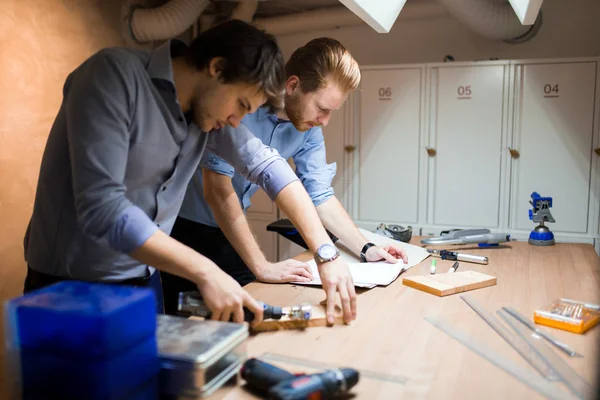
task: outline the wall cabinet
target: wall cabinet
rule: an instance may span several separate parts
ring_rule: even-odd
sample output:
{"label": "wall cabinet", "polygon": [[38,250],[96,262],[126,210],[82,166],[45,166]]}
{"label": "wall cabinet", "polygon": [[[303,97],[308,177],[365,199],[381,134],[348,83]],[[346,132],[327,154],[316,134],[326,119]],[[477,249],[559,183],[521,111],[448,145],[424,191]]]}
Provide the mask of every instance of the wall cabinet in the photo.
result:
{"label": "wall cabinet", "polygon": [[568,63],[515,64],[515,88],[513,129],[509,147],[517,151],[511,158],[511,192],[510,207],[511,211],[510,228],[530,229],[531,225],[528,215],[527,202],[532,192],[536,191],[545,196],[552,196],[554,204],[551,211],[556,221],[550,228],[556,232],[587,234],[589,230],[589,221],[592,162],[596,156],[593,152],[595,94],[597,62],[574,62]]}
{"label": "wall cabinet", "polygon": [[498,227],[501,178],[503,118],[505,113],[504,100],[504,91],[506,86],[509,66],[501,65],[430,67],[430,88],[431,94],[430,107],[429,148],[435,150],[435,155],[430,157],[429,204],[430,214],[428,220],[433,225],[453,227],[462,225],[491,228]]}
{"label": "wall cabinet", "polygon": [[360,99],[358,103],[360,118],[358,136],[358,199],[357,216],[359,220],[368,221],[399,220],[416,224],[418,219],[419,159],[419,142],[421,126],[422,106],[423,68],[415,67],[386,70],[375,69],[363,71],[361,76]]}

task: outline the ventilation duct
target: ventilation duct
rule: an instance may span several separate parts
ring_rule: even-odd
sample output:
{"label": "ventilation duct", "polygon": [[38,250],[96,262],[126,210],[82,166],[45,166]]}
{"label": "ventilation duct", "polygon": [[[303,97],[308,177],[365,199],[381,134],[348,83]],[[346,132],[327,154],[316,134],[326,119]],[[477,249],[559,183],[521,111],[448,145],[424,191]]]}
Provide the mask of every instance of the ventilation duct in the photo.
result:
{"label": "ventilation duct", "polygon": [[336,6],[316,9],[314,10],[274,17],[256,19],[254,22],[257,26],[276,36],[280,36],[298,33],[358,25],[364,24],[360,18],[344,7]]}
{"label": "ventilation duct", "polygon": [[[269,18],[255,19],[254,23],[258,26],[277,36],[287,35],[304,32],[332,29],[351,26],[364,25],[364,21],[351,11],[343,6],[334,6],[298,13]],[[445,9],[433,1],[425,2],[408,3],[398,18],[402,20],[437,17],[447,15]]]}
{"label": "ventilation duct", "polygon": [[125,36],[131,39],[136,43],[145,43],[157,40],[163,40],[175,37],[182,33],[195,23],[199,17],[209,4],[209,0],[171,0],[161,6],[153,8],[146,8],[134,0],[126,2],[123,12],[128,32]]}
{"label": "ventilation duct", "polygon": [[486,38],[494,40],[502,40],[509,43],[520,43],[531,39],[536,35],[542,23],[542,15],[541,10],[538,14],[534,24],[529,26],[521,23],[510,3],[506,0],[436,0],[446,8],[447,12],[475,32]]}

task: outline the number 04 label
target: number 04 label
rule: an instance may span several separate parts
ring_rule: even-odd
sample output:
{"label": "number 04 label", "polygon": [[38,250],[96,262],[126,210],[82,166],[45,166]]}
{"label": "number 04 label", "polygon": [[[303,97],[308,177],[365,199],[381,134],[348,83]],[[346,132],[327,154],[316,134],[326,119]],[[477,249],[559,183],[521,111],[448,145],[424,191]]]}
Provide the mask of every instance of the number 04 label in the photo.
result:
{"label": "number 04 label", "polygon": [[544,98],[558,98],[559,96],[559,85],[557,84],[552,84],[548,83],[544,85],[543,90]]}

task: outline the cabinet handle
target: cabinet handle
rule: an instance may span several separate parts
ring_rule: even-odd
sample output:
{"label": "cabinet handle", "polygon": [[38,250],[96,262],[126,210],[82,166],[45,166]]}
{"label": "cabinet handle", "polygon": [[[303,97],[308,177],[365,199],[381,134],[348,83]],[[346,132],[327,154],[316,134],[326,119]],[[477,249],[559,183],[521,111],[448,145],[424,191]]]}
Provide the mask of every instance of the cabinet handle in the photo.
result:
{"label": "cabinet handle", "polygon": [[428,146],[426,149],[428,154],[430,157],[434,157],[436,154],[436,150],[432,148],[428,148]]}
{"label": "cabinet handle", "polygon": [[514,159],[518,159],[520,157],[520,153],[515,149],[510,148],[508,149],[510,153],[512,158]]}
{"label": "cabinet handle", "polygon": [[349,153],[353,152],[356,148],[357,147],[352,145],[348,145],[344,147],[345,151]]}
{"label": "cabinet handle", "polygon": [[598,155],[600,156],[600,148],[596,148],[595,150],[594,148],[594,152]]}

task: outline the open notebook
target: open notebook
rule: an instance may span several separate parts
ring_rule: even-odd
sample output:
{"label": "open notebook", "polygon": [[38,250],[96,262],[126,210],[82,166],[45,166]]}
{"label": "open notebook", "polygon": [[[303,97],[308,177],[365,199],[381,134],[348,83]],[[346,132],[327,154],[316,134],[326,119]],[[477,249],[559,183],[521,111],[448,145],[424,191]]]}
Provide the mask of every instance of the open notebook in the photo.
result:
{"label": "open notebook", "polygon": [[[369,241],[378,245],[384,245],[390,243],[394,243],[401,247],[407,252],[408,258],[408,264],[404,264],[401,260],[395,264],[385,262],[365,263],[360,262],[359,258],[348,251],[340,240],[336,244],[341,253],[340,257],[346,261],[349,267],[355,286],[370,288],[380,285],[386,286],[393,282],[402,272],[416,265],[430,255],[426,250],[418,246],[412,245],[385,237],[363,229],[358,228],[361,232]],[[307,262],[310,265],[314,280],[310,282],[293,282],[294,284],[313,285],[321,285],[317,266],[314,260]]]}

